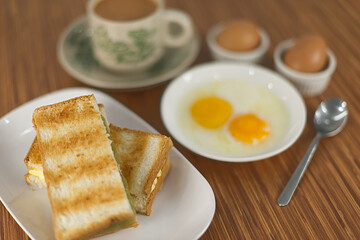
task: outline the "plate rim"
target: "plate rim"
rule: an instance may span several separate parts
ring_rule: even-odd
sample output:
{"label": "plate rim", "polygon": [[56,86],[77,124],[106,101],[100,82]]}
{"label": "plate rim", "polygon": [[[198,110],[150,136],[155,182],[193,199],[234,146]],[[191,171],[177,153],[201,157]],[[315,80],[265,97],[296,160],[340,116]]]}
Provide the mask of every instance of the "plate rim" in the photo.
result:
{"label": "plate rim", "polygon": [[[303,98],[299,91],[288,81],[282,76],[276,72],[272,70],[262,66],[256,64],[235,62],[233,61],[214,61],[197,65],[189,69],[182,74],[177,77],[168,84],[163,93],[161,99],[160,106],[160,110],[161,118],[166,128],[172,137],[178,141],[182,145],[194,153],[212,160],[220,161],[225,162],[251,162],[263,160],[274,156],[286,150],[297,141],[304,129],[306,124],[306,116],[307,118],[306,106]],[[191,141],[187,141],[182,138],[179,138],[174,130],[172,130],[167,119],[167,115],[165,112],[165,108],[169,98],[169,93],[174,87],[174,85],[181,81],[188,76],[193,72],[205,69],[212,68],[220,68],[224,66],[227,67],[241,67],[249,69],[255,69],[266,73],[274,76],[283,84],[287,87],[291,89],[297,95],[294,97],[298,99],[301,106],[300,108],[302,113],[303,118],[301,119],[300,126],[295,136],[288,142],[282,147],[268,153],[264,153],[259,155],[251,156],[240,157],[234,156],[224,156],[220,154],[215,154],[209,153],[204,150],[199,150],[191,144]],[[187,77],[187,81],[191,81],[191,78]]]}
{"label": "plate rim", "polygon": [[[6,114],[0,117],[0,123],[7,122],[7,119],[13,117],[13,115],[22,111],[26,110],[31,107],[38,102],[41,102],[53,96],[58,97],[63,93],[68,93],[73,91],[75,97],[75,93],[84,94],[94,94],[108,99],[113,103],[125,109],[126,113],[124,114],[130,114],[129,117],[134,118],[139,121],[141,126],[154,133],[159,133],[158,131],[143,119],[125,105],[115,98],[108,94],[100,90],[84,87],[69,87],[44,94],[29,101],[17,107],[10,111]],[[207,186],[207,192],[211,197],[211,199],[207,199],[211,202],[211,209],[209,209],[210,214],[207,220],[205,225],[198,230],[196,235],[193,239],[197,239],[203,235],[211,224],[215,214],[216,208],[216,202],[215,195],[211,186],[207,180],[201,172],[174,146],[173,147],[170,153],[177,155],[188,168],[192,169],[192,172],[198,176],[201,182]],[[10,206],[10,201],[8,204],[3,198],[3,194],[0,193],[0,200],[8,212],[27,235],[32,239],[36,239],[31,232],[31,230],[25,227],[18,217],[15,212],[13,212]],[[111,234],[105,236],[111,236]],[[1,124],[0,128],[3,127]]]}
{"label": "plate rim", "polygon": [[180,74],[189,67],[195,61],[198,56],[200,52],[200,44],[201,40],[199,34],[194,27],[194,36],[191,43],[190,47],[194,48],[193,51],[189,51],[189,57],[186,58],[182,65],[180,65],[176,68],[172,69],[164,74],[158,75],[145,81],[138,81],[133,84],[121,84],[121,82],[103,82],[94,78],[88,77],[73,69],[66,59],[64,51],[64,46],[65,40],[69,33],[77,26],[83,22],[85,22],[87,18],[86,15],[82,15],[71,22],[70,23],[61,34],[57,46],[57,57],[59,62],[62,67],[69,75],[73,77],[77,80],[87,85],[103,89],[114,90],[130,90],[143,89],[153,87],[169,81]]}

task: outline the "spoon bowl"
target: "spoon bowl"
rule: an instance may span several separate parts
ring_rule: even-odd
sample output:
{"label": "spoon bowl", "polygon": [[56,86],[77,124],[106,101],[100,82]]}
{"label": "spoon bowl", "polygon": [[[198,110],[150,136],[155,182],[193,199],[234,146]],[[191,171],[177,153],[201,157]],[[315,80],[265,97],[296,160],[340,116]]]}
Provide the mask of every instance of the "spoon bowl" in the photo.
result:
{"label": "spoon bowl", "polygon": [[316,136],[310,145],[306,153],[283,190],[278,199],[279,206],[286,206],[290,201],[314,153],[321,138],[326,137],[333,136],[340,132],[344,127],[348,117],[348,111],[346,102],[337,98],[333,98],[326,101],[322,102],[316,111],[314,117],[314,126],[317,132]]}
{"label": "spoon bowl", "polygon": [[314,120],[314,126],[318,133],[322,133],[325,136],[333,136],[340,132],[345,125],[347,119],[348,111],[346,102],[337,98],[333,98],[321,103],[315,113]]}

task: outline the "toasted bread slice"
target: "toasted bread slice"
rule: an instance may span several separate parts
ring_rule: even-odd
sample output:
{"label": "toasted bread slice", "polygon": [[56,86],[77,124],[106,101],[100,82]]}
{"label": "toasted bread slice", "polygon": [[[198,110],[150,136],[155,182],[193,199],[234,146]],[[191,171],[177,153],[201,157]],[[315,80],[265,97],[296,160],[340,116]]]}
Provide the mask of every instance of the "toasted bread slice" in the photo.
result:
{"label": "toasted bread slice", "polygon": [[37,137],[48,194],[52,211],[55,235],[57,239],[80,239],[108,233],[124,227],[137,225],[136,216],[129,201],[125,183],[119,171],[119,167],[112,150],[111,141],[94,96],[90,95],[71,99],[63,102],[38,108],[33,112],[33,123],[37,133]]}
{"label": "toasted bread slice", "polygon": [[136,211],[143,214],[150,215],[152,204],[156,195],[161,188],[161,187],[170,167],[170,161],[168,157],[168,154],[173,144],[170,138],[163,135],[140,131],[117,127],[111,124],[110,125],[110,132],[114,142],[115,148],[115,153],[118,157],[119,162],[124,176],[127,180],[130,194],[131,194]]}
{"label": "toasted bread slice", "polygon": [[[39,148],[39,145],[37,141],[37,140],[36,136],[24,160],[25,165],[27,166],[28,172],[24,175],[25,180],[29,185],[34,186],[38,188],[45,188],[46,186],[45,179],[43,173],[42,161]],[[108,128],[107,116],[106,115],[105,109],[103,104],[98,104],[100,112],[103,117],[103,120],[106,121],[105,124]]]}

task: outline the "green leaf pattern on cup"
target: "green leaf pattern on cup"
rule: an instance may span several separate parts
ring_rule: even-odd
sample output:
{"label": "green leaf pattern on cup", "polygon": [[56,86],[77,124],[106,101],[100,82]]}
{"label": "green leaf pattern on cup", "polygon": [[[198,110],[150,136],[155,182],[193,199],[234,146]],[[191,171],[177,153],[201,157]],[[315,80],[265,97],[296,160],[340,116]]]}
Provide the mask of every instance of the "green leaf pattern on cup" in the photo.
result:
{"label": "green leaf pattern on cup", "polygon": [[91,44],[90,34],[86,26],[86,24],[81,24],[71,31],[67,37],[66,36],[66,41],[69,45],[68,49],[72,49],[72,48],[76,49],[74,52],[73,58],[67,60],[72,64],[74,65],[76,64],[80,64],[84,70],[89,71],[94,67],[98,67],[100,65],[99,64],[95,57],[92,49]]}
{"label": "green leaf pattern on cup", "polygon": [[109,54],[113,56],[115,60],[119,63],[136,63],[141,62],[147,59],[153,53],[155,49],[155,45],[150,41],[151,36],[155,33],[156,29],[149,30],[141,28],[141,29],[129,31],[128,35],[132,42],[116,41],[109,38],[107,31],[104,26],[99,25],[101,26],[97,26],[94,32],[95,36],[95,44]]}

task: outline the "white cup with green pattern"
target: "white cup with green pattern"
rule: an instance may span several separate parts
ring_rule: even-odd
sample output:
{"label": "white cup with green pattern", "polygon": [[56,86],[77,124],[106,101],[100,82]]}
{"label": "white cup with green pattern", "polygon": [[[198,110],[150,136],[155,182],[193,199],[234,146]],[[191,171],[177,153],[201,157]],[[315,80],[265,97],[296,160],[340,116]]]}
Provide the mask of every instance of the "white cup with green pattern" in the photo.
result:
{"label": "white cup with green pattern", "polygon": [[[163,0],[147,0],[152,1],[156,4],[155,10],[148,15],[138,19],[123,21],[104,18],[96,13],[95,9],[96,5],[102,0],[89,0],[87,7],[87,12],[88,22],[91,32],[92,47],[96,58],[101,65],[111,70],[123,72],[140,71],[144,70],[150,67],[160,59],[163,55],[165,47],[176,48],[184,46],[190,41],[194,34],[192,21],[188,14],[181,11],[175,10],[165,9]],[[177,31],[171,31],[171,26],[176,26]]]}

